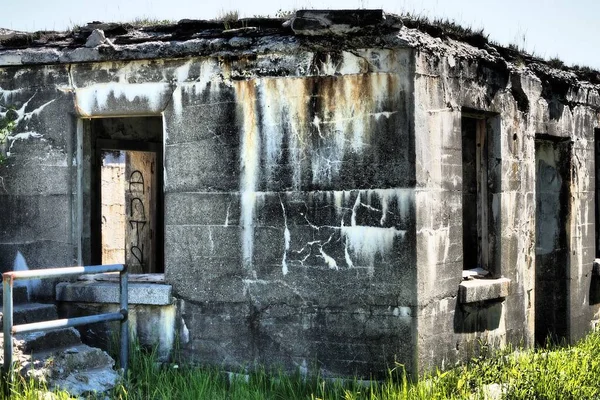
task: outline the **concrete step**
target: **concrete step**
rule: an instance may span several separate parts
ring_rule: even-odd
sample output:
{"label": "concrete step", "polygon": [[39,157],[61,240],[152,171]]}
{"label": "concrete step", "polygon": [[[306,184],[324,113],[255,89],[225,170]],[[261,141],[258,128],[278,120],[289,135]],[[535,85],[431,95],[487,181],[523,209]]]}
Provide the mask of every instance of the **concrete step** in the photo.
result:
{"label": "concrete step", "polygon": [[[19,373],[24,377],[29,377],[39,382],[43,382],[51,390],[58,388],[69,391],[70,395],[79,398],[85,397],[89,394],[93,394],[95,399],[96,394],[105,392],[113,388],[120,381],[120,375],[114,368],[115,362],[108,354],[100,349],[91,347],[81,343],[79,334],[73,327],[49,332],[18,335],[15,339],[14,359],[19,367]],[[0,333],[0,346],[3,340]],[[2,356],[0,351],[0,365]]]}
{"label": "concrete step", "polygon": [[[52,304],[30,303],[26,303],[24,304],[18,304],[14,306],[13,313],[13,325],[24,324],[57,319],[58,318],[56,306]],[[4,322],[2,318],[0,318],[0,322]]]}
{"label": "concrete step", "polygon": [[[13,286],[13,305],[27,303],[28,301],[28,290],[26,286]],[[2,285],[0,285],[0,308],[3,304],[3,292]]]}
{"label": "concrete step", "polygon": [[55,348],[63,348],[81,345],[81,338],[79,332],[74,328],[66,328],[57,330],[41,332],[36,332],[16,335],[19,350],[26,354],[33,354],[50,351]]}

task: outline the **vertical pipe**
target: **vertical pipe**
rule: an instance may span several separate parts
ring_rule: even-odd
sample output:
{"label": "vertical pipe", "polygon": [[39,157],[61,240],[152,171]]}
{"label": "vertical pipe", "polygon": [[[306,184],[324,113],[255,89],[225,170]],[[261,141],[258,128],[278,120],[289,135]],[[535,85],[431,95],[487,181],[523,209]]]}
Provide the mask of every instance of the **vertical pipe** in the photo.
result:
{"label": "vertical pipe", "polygon": [[13,315],[13,299],[12,292],[13,280],[11,275],[3,276],[3,337],[4,341],[3,345],[4,349],[4,358],[3,371],[5,386],[5,391],[7,391],[9,386],[10,380],[12,379],[13,357],[13,342],[12,337]]}
{"label": "vertical pipe", "polygon": [[129,344],[128,321],[128,266],[125,264],[123,269],[120,273],[120,311],[123,315],[123,319],[121,320],[120,331],[120,366],[123,371],[124,377],[126,377],[128,364],[128,348]]}

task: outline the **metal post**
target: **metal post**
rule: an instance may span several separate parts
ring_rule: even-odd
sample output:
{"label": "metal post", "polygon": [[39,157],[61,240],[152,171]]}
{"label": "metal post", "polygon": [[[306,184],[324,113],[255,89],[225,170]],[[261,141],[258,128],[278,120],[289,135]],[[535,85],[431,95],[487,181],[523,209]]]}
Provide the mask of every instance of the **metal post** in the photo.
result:
{"label": "metal post", "polygon": [[13,359],[13,339],[12,335],[13,319],[13,295],[12,297],[13,280],[11,276],[3,276],[3,340],[4,354],[3,371],[2,369],[5,385],[5,394],[8,390],[10,381],[12,379]]}
{"label": "metal post", "polygon": [[124,315],[121,321],[120,330],[120,366],[123,371],[123,376],[126,377],[128,365],[129,342],[128,321],[128,278],[127,265],[124,265],[123,269],[120,273],[120,312]]}

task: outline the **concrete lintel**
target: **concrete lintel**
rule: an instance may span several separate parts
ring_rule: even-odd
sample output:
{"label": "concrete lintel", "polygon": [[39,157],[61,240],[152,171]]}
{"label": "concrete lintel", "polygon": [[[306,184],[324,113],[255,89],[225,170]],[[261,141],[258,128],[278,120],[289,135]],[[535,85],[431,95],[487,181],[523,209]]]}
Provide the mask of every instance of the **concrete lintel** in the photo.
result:
{"label": "concrete lintel", "polygon": [[496,279],[479,279],[467,280],[460,283],[459,288],[459,303],[470,303],[498,299],[503,298],[509,295],[510,291],[510,279],[506,278],[500,278]]}
{"label": "concrete lintel", "polygon": [[[119,284],[115,282],[83,281],[76,282],[67,282],[59,283],[56,288],[56,301],[73,302],[102,303],[119,303]],[[146,283],[129,283],[128,300],[128,304],[161,305],[169,305],[173,302],[171,285]]]}

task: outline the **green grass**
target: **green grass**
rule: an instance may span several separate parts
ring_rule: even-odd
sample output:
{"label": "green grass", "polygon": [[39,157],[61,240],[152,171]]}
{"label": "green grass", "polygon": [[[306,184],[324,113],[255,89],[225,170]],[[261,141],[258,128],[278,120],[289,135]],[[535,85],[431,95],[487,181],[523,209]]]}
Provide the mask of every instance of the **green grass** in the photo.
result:
{"label": "green grass", "polygon": [[[330,399],[359,400],[444,399],[483,399],[486,385],[495,384],[507,399],[600,399],[600,386],[597,381],[600,374],[600,333],[592,333],[575,346],[565,347],[548,346],[544,349],[513,351],[506,349],[491,357],[475,358],[466,363],[448,371],[438,371],[424,377],[417,383],[409,382],[401,365],[389,371],[388,377],[384,381],[367,383],[357,380],[339,380],[325,379],[319,376],[303,377],[298,373],[289,375],[279,372],[269,372],[263,369],[246,374],[228,374],[221,369],[158,363],[154,352],[145,352],[135,345],[132,349],[129,374],[124,384],[117,386],[109,396],[113,399],[194,399],[229,400],[296,399],[321,400]],[[38,399],[43,388],[27,380],[19,379],[12,387],[13,399]],[[67,399],[69,394],[59,393],[57,399]]]}

